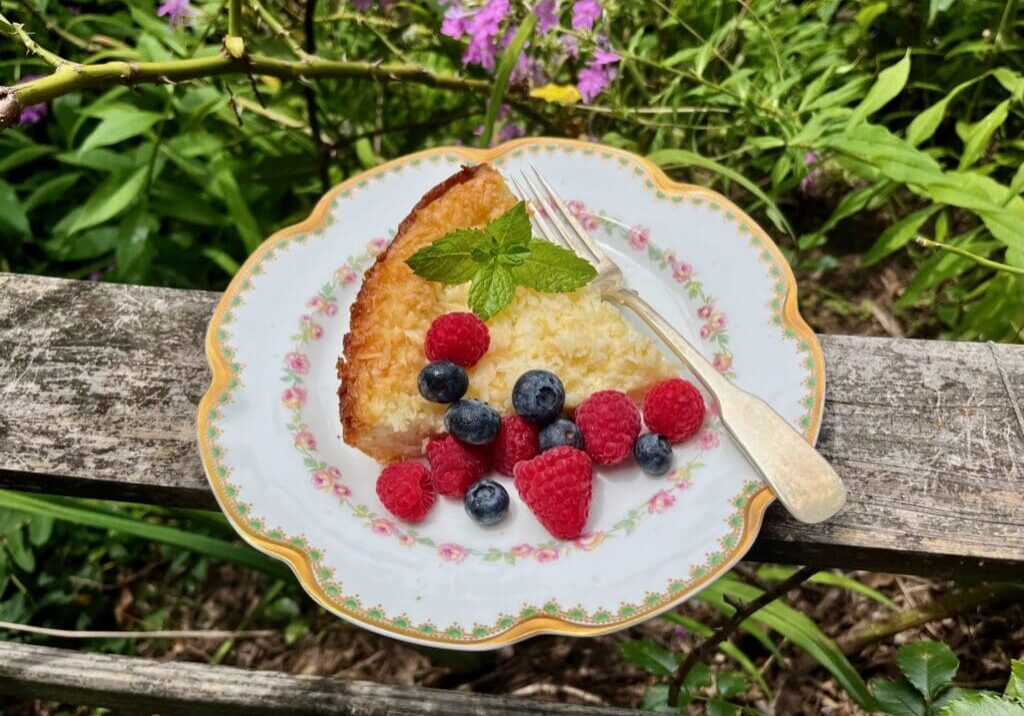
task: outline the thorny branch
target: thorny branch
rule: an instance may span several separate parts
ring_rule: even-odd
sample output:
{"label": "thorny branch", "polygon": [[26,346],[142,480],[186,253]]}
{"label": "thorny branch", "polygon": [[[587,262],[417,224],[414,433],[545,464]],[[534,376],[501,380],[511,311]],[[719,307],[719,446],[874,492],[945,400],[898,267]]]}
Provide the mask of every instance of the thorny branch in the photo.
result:
{"label": "thorny branch", "polygon": [[[417,64],[331,60],[307,54],[296,62],[255,54],[242,54],[234,56],[227,52],[206,57],[188,58],[159,62],[136,62],[114,61],[88,65],[73,64],[39,46],[23,28],[0,13],[0,29],[23,45],[29,53],[38,55],[55,69],[52,74],[11,87],[0,87],[0,130],[14,125],[25,107],[49,101],[72,92],[90,89],[103,89],[121,84],[169,83],[232,74],[254,74],[301,81],[325,78],[361,78],[383,83],[406,82],[487,95],[491,89],[491,82],[449,74],[435,73]],[[273,29],[265,11],[259,15]]]}

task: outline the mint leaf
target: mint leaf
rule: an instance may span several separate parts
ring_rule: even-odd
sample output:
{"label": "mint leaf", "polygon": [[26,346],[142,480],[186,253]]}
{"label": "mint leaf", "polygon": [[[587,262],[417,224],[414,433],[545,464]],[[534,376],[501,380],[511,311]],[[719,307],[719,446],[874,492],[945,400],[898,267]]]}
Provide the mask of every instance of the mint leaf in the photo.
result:
{"label": "mint leaf", "polygon": [[545,292],[570,292],[583,286],[596,276],[597,272],[592,264],[566,249],[546,241],[532,239],[527,245],[529,250],[521,264],[510,269],[517,284]]}
{"label": "mint leaf", "polygon": [[516,244],[526,244],[532,239],[532,229],[525,202],[521,201],[515,205],[489,224],[485,229],[486,233],[495,239],[499,247],[503,252]]}
{"label": "mint leaf", "polygon": [[453,232],[427,246],[420,249],[405,261],[418,277],[451,285],[464,283],[472,279],[481,266],[473,257],[472,251],[487,239],[484,232],[476,229],[462,229]]}
{"label": "mint leaf", "polygon": [[504,308],[513,300],[515,291],[515,282],[509,269],[496,260],[481,267],[473,277],[468,296],[468,304],[470,309],[483,320],[487,320]]}

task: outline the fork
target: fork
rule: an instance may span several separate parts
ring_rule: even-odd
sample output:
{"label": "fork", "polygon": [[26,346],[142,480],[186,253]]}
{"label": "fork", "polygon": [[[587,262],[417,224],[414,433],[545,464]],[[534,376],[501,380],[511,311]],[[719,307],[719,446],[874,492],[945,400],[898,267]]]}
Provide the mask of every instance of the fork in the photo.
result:
{"label": "fork", "polygon": [[718,403],[722,422],[745,457],[770,487],[783,505],[797,520],[807,523],[821,522],[836,514],[845,504],[846,491],[842,481],[826,460],[791,425],[763,400],[739,388],[721,375],[705,357],[643,299],[625,284],[622,271],[580,224],[548,182],[533,168],[536,183],[524,170],[522,175],[527,191],[513,177],[512,182],[519,196],[534,205],[533,219],[541,235],[550,242],[565,246],[594,265],[598,273],[592,283],[600,292],[603,299],[629,309],[645,322],[690,369]]}

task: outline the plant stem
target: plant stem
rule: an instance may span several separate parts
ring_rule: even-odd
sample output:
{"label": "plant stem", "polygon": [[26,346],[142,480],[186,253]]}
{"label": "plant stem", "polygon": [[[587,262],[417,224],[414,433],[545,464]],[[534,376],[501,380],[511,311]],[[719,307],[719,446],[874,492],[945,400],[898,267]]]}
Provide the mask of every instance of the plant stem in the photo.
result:
{"label": "plant stem", "polygon": [[238,60],[221,53],[207,57],[143,63],[117,61],[87,66],[61,66],[51,75],[12,87],[0,87],[0,130],[13,125],[24,107],[49,101],[72,92],[88,89],[102,89],[121,84],[131,86],[144,83],[165,83],[232,74],[258,74],[293,80],[324,78],[361,78],[384,82],[409,82],[442,88],[479,93],[489,93],[492,85],[488,81],[432,72],[419,65],[405,64],[382,64],[358,61],[328,60],[312,56],[302,63],[252,54]]}
{"label": "plant stem", "polygon": [[[315,90],[307,83],[303,88],[307,107],[308,121],[317,158],[317,163],[320,181],[323,191],[327,192],[330,188],[329,167],[330,155],[329,150],[325,143],[321,132]],[[316,53],[315,19],[317,0],[306,0],[304,20],[304,50],[308,57]]]}
{"label": "plant stem", "polygon": [[0,629],[41,635],[59,638],[80,639],[218,639],[257,638],[273,636],[280,633],[274,630],[236,631],[226,630],[166,630],[144,631],[96,631],[70,630],[40,627],[4,621],[0,621]]}
{"label": "plant stem", "polygon": [[783,596],[795,587],[801,584],[815,574],[818,570],[812,567],[803,567],[771,589],[762,593],[755,599],[746,604],[739,606],[727,622],[715,630],[713,634],[689,652],[670,681],[667,700],[669,705],[674,708],[677,706],[682,686],[693,667],[708,657],[721,643],[730,638],[741,625],[745,621],[763,607]]}
{"label": "plant stem", "polygon": [[228,26],[228,36],[242,37],[241,1],[242,0],[230,0]]}
{"label": "plant stem", "polygon": [[942,620],[981,606],[1011,603],[1024,598],[1024,586],[1012,584],[1001,584],[996,583],[982,585],[941,596],[917,608],[904,611],[889,619],[871,624],[838,640],[841,650],[846,654],[856,654],[868,645],[907,630],[930,622]]}
{"label": "plant stem", "polygon": [[37,44],[25,29],[23,25],[7,19],[4,15],[0,13],[0,30],[11,36],[22,44],[30,54],[34,54],[53,67],[58,68],[74,64]]}
{"label": "plant stem", "polygon": [[1016,275],[1024,275],[1024,269],[995,261],[979,256],[957,246],[938,242],[920,236],[916,238],[916,243],[922,246],[950,252],[959,255],[987,268],[1005,272]]}

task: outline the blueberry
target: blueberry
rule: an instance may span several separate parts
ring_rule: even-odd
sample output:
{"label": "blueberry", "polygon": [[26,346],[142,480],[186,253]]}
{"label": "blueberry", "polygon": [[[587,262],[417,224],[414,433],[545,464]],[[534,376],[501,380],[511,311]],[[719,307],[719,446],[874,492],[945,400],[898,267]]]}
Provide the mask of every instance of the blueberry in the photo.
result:
{"label": "blueberry", "polygon": [[530,370],[520,376],[513,387],[512,398],[513,405],[517,413],[526,420],[539,424],[544,425],[559,417],[563,410],[565,399],[564,386],[558,377],[549,371],[539,370]]}
{"label": "blueberry", "polygon": [[450,434],[463,442],[475,445],[488,444],[494,440],[498,432],[500,424],[500,416],[492,407],[485,403],[474,399],[463,399],[451,404],[445,413],[444,420],[445,427]]}
{"label": "blueberry", "polygon": [[508,512],[510,502],[508,493],[504,487],[493,479],[482,479],[471,485],[464,496],[464,504],[467,514],[476,521],[485,525],[492,525],[502,520]]}
{"label": "blueberry", "polygon": [[659,434],[647,433],[639,436],[634,445],[634,455],[639,465],[644,472],[650,475],[664,475],[669,469],[673,459],[672,446],[668,439]]}
{"label": "blueberry", "polygon": [[451,403],[460,399],[465,393],[468,388],[468,377],[464,368],[448,360],[437,360],[426,365],[418,375],[418,388],[420,393],[426,400],[438,403]]}
{"label": "blueberry", "polygon": [[584,446],[583,437],[578,427],[571,420],[564,418],[559,418],[544,427],[539,434],[539,445],[541,452],[560,446],[568,446],[582,450]]}

